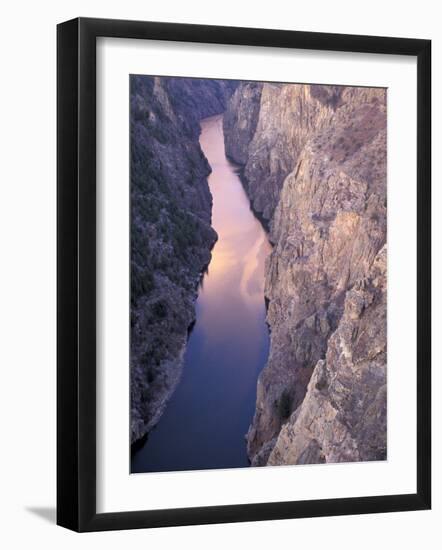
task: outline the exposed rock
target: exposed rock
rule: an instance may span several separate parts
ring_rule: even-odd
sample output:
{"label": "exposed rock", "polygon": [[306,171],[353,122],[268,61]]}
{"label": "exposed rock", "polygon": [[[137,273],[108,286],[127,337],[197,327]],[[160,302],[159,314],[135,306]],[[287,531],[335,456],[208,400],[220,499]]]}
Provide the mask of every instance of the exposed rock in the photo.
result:
{"label": "exposed rock", "polygon": [[[248,436],[248,453],[253,465],[265,464],[284,425],[295,425],[293,420],[303,401],[315,366],[325,357],[330,336],[337,328],[343,312],[346,293],[358,282],[368,276],[376,256],[386,241],[386,93],[381,89],[322,86],[264,84],[260,100],[260,108],[254,136],[250,141],[244,171],[247,191],[254,207],[271,221],[271,237],[274,247],[266,268],[266,296],[269,302],[267,318],[271,332],[271,344],[268,362],[258,379],[256,411]],[[325,453],[320,439],[311,436],[296,459],[301,462],[328,460],[330,454]],[[375,407],[380,415],[382,395],[380,391]],[[226,147],[235,148],[235,140],[226,139]],[[318,367],[318,387],[325,382]],[[237,125],[247,114],[243,105],[244,115],[237,116]],[[236,108],[232,99],[228,109]],[[240,157],[245,149],[241,143]],[[379,456],[384,452],[379,445]],[[240,95],[241,86],[234,95]]]}
{"label": "exposed rock", "polygon": [[366,278],[356,283],[346,294],[344,311],[337,329],[329,340],[326,358],[318,362],[309,383],[307,393],[302,403],[287,423],[283,426],[268,460],[268,464],[306,464],[310,463],[383,460],[387,457],[386,439],[386,246],[377,255]]}
{"label": "exposed rock", "polygon": [[260,111],[260,103],[263,84],[256,82],[243,82],[235,91],[228,103],[228,107],[223,117],[223,125],[226,155],[234,162],[240,165],[245,165],[249,157],[249,145],[255,134],[257,124]]}
{"label": "exposed rock", "polygon": [[195,317],[194,302],[201,273],[210,260],[210,251],[217,237],[210,224],[212,199],[207,183],[210,168],[199,146],[199,119],[224,111],[227,99],[235,87],[235,82],[151,77],[133,75],[131,79],[131,377],[131,440],[135,441],[145,435],[158,421],[180,377],[188,330]]}
{"label": "exposed rock", "polygon": [[262,84],[241,83],[230,100],[224,122],[226,150],[229,157],[239,164],[244,165],[243,180],[255,211],[262,215],[265,220],[270,221],[278,201],[284,179],[293,170],[303,146],[313,131],[317,130],[330,119],[339,101],[341,87],[332,87],[268,83]]}

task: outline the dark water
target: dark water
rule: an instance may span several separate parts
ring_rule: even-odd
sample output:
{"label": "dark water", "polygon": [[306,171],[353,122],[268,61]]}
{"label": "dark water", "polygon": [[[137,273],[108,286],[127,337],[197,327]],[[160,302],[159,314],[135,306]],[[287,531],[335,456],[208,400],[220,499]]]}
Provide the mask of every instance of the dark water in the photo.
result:
{"label": "dark water", "polygon": [[150,434],[143,447],[134,454],[131,465],[131,472],[149,472],[241,467],[248,466],[245,437],[254,413],[257,378],[267,359],[269,339],[265,322],[264,281],[264,262],[271,249],[266,234],[250,209],[249,202],[235,169],[225,156],[221,115],[202,121],[201,146],[212,168],[209,184],[213,199],[212,224],[220,237],[212,252],[212,260],[202,282],[196,305],[196,323],[188,342],[182,378],[158,425]]}

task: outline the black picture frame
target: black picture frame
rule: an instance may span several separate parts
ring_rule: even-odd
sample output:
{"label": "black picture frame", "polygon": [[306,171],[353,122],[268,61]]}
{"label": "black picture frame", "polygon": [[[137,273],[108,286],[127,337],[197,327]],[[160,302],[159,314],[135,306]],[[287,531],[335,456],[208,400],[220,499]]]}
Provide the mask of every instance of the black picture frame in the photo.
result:
{"label": "black picture frame", "polygon": [[[59,24],[57,30],[57,165],[58,194],[57,207],[57,327],[57,524],[76,531],[93,531],[265,520],[429,509],[431,505],[431,330],[430,288],[431,282],[430,236],[431,218],[431,40],[365,36],[148,22],[79,18]],[[295,48],[330,51],[405,55],[417,57],[417,358],[417,493],[367,497],[234,505],[108,513],[96,513],[96,239],[96,37],[109,37],[219,44]]]}

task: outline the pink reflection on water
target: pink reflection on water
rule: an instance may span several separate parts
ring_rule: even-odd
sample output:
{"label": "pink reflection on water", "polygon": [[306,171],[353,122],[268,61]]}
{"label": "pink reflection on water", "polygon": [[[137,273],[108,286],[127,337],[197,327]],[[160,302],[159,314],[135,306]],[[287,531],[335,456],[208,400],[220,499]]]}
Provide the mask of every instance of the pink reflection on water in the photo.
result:
{"label": "pink reflection on water", "polygon": [[250,324],[250,309],[256,309],[257,313],[261,310],[264,298],[264,267],[266,258],[271,250],[265,231],[250,209],[250,204],[234,165],[227,160],[225,154],[222,124],[222,116],[215,116],[202,121],[201,147],[213,170],[209,178],[209,185],[213,198],[212,225],[217,232],[219,238],[212,252],[212,258],[198,299],[199,307],[198,315],[202,324],[217,322],[213,317],[217,317],[230,306],[240,309],[245,306],[248,310],[248,320]]}
{"label": "pink reflection on water", "polygon": [[264,285],[264,263],[271,249],[265,231],[250,209],[249,201],[234,167],[225,157],[222,117],[218,116],[202,121],[201,146],[212,168],[209,184],[213,199],[212,223],[219,237],[212,252],[212,258],[199,291],[196,303],[196,323],[188,340],[181,380],[158,425],[151,433],[143,448],[133,456],[132,472],[167,471],[245,467],[249,466],[244,437],[252,420],[255,408],[257,378],[267,359],[269,339],[265,318]]}

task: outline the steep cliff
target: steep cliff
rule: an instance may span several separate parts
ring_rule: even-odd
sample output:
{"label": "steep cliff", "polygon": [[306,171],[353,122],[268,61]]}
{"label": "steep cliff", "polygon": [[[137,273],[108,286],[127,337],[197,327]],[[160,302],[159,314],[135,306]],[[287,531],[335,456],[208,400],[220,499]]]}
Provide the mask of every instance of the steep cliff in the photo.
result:
{"label": "steep cliff", "polygon": [[304,144],[311,134],[328,121],[339,101],[340,87],[328,87],[266,83],[242,83],[230,100],[224,119],[225,142],[227,155],[237,163],[243,165],[243,180],[254,209],[258,213],[267,221],[271,220],[278,201],[284,179],[294,168]]}
{"label": "steep cliff", "polygon": [[243,82],[236,90],[230,99],[223,117],[223,125],[226,155],[234,162],[240,165],[246,165],[249,157],[249,145],[255,134],[257,124],[260,111],[260,103],[263,84],[258,82]]}
{"label": "steep cliff", "polygon": [[235,83],[222,81],[150,77],[134,75],[130,79],[131,142],[131,440],[135,441],[147,433],[158,421],[179,379],[188,330],[194,320],[194,302],[201,273],[210,260],[210,251],[216,239],[216,234],[210,225],[212,199],[206,182],[210,168],[199,146],[199,119],[224,111],[227,99],[235,88]]}
{"label": "steep cliff", "polygon": [[304,400],[283,426],[268,460],[269,465],[381,460],[387,457],[386,392],[386,246],[377,255],[366,278],[360,280],[346,294],[343,313],[336,330],[329,339],[325,360],[320,360],[315,367]]}
{"label": "steep cliff", "polygon": [[[244,168],[245,186],[254,207],[271,223],[271,240],[274,246],[266,271],[266,296],[269,302],[267,318],[271,332],[271,347],[267,365],[259,376],[255,416],[248,433],[248,453],[253,465],[266,464],[270,456],[272,463],[288,463],[292,460],[316,462],[321,456],[325,460],[338,460],[338,452],[328,452],[319,438],[312,437],[299,453],[279,450],[288,446],[288,437],[281,437],[291,426],[291,439],[296,440],[296,430],[302,427],[302,421],[295,421],[300,413],[313,372],[316,378],[325,369],[323,361],[327,354],[326,366],[334,356],[328,348],[331,335],[339,328],[349,290],[368,278],[376,257],[386,240],[386,93],[379,89],[297,85],[263,84],[255,132],[248,145]],[[361,457],[383,456],[382,444],[370,454],[358,448]],[[380,391],[376,409],[381,416],[385,410],[381,402],[386,395]],[[354,409],[353,425],[363,414],[363,410]],[[380,337],[386,339],[385,324],[379,323]],[[355,376],[355,395],[364,387]],[[235,144],[226,139],[226,146],[234,148]],[[334,364],[331,368],[342,369],[343,365]],[[376,359],[385,361],[385,354]],[[232,101],[227,109],[236,107]],[[275,454],[270,454],[276,443]],[[357,345],[352,341],[350,350]]]}

